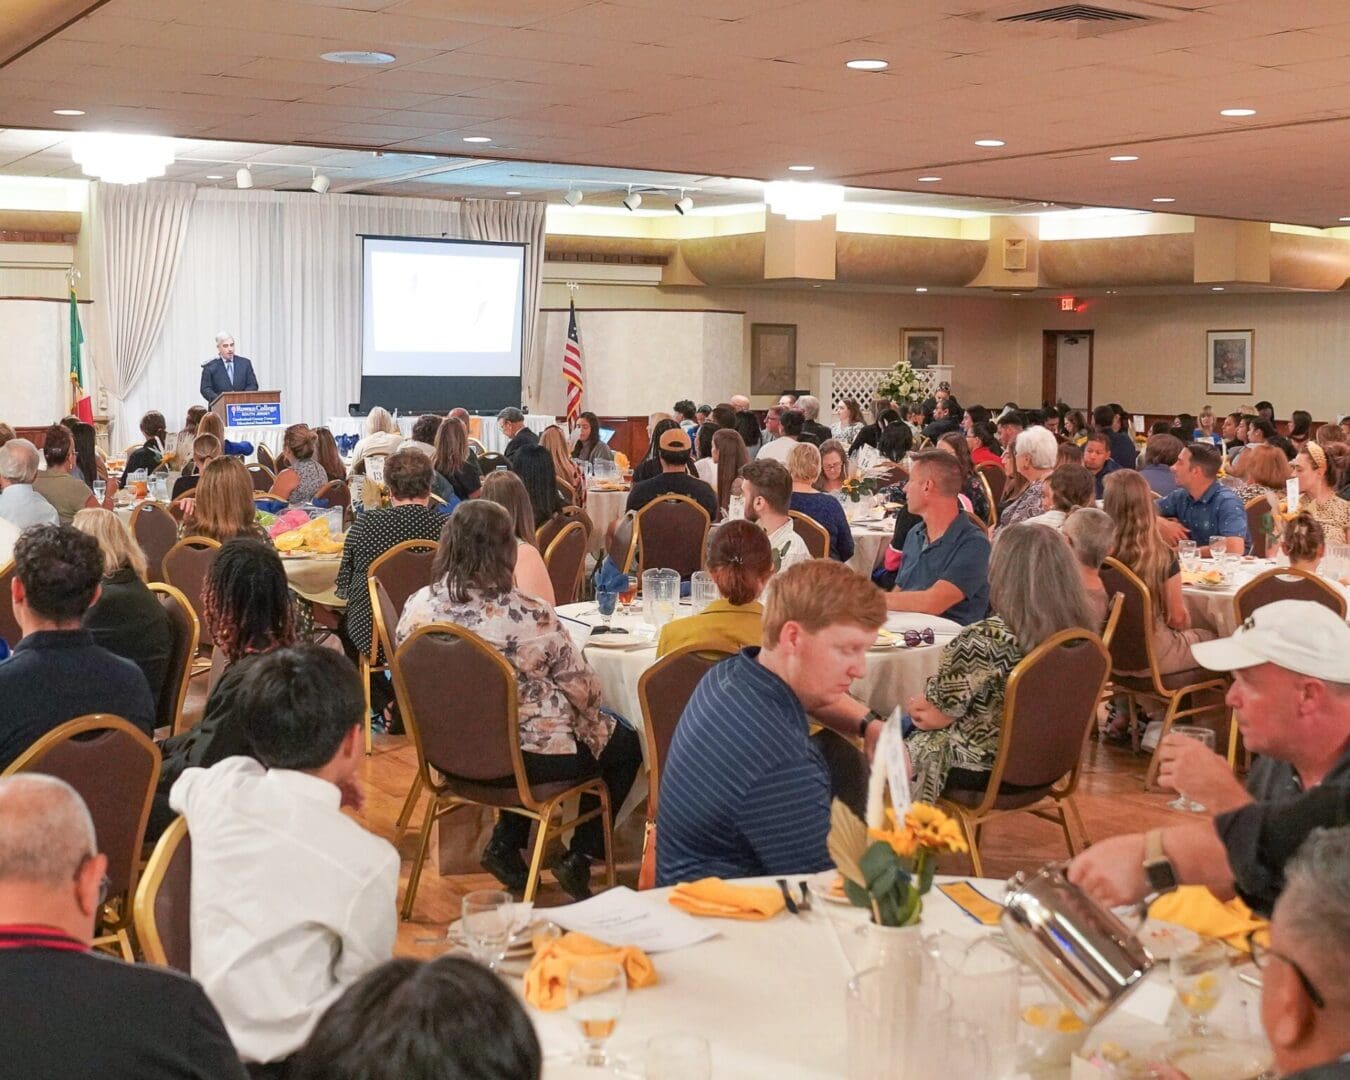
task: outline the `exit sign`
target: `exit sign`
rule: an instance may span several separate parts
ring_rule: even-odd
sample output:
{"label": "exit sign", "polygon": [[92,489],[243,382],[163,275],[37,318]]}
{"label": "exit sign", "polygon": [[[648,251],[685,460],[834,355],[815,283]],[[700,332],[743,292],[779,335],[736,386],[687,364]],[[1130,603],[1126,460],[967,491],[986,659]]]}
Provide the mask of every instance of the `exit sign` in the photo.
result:
{"label": "exit sign", "polygon": [[1072,312],[1076,310],[1076,298],[1072,297],[1061,297],[1059,300],[1059,310],[1063,312]]}

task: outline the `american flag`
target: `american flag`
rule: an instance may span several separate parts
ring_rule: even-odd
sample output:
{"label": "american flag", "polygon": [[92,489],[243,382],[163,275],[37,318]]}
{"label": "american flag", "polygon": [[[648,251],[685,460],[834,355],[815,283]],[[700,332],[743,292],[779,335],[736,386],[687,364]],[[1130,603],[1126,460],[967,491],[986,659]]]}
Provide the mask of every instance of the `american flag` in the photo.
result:
{"label": "american flag", "polygon": [[568,333],[563,355],[562,370],[563,378],[567,385],[567,404],[566,417],[569,424],[574,424],[580,416],[584,386],[582,351],[574,301],[570,306]]}

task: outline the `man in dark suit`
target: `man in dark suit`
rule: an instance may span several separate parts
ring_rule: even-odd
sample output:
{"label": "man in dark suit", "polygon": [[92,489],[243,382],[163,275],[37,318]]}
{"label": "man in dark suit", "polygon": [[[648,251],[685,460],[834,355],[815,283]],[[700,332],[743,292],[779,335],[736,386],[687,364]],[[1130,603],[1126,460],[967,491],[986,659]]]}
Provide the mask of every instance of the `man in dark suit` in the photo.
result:
{"label": "man in dark suit", "polygon": [[539,440],[537,434],[526,425],[524,413],[519,409],[512,406],[500,410],[497,418],[499,429],[509,439],[503,454],[509,462],[523,446],[537,444]]}
{"label": "man in dark suit", "polygon": [[6,1033],[1,1075],[40,1080],[95,1076],[108,1080],[245,1080],[246,1074],[217,1012],[198,983],[183,974],[144,964],[128,964],[89,949],[106,879],[107,857],[98,853],[93,823],[81,796],[61,779],[39,774],[22,774],[0,779],[0,986],[0,1029]]}
{"label": "man in dark suit", "polygon": [[235,355],[235,345],[232,335],[223,332],[216,335],[216,343],[219,356],[202,365],[200,392],[209,405],[221,394],[232,391],[255,391],[259,388],[252,364],[248,358]]}

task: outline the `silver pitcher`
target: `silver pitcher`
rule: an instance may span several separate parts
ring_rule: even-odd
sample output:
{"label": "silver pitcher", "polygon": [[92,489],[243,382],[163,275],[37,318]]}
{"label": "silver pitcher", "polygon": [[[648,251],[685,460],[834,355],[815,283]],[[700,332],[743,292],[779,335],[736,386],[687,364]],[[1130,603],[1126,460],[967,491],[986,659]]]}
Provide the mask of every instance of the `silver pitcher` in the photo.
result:
{"label": "silver pitcher", "polygon": [[1055,992],[1065,1006],[1086,1024],[1093,1024],[1113,1008],[1150,972],[1154,961],[1132,931],[1114,914],[1097,903],[1067,878],[1063,864],[1050,864],[1028,875],[1021,871],[1009,880],[1000,925],[1013,948]]}

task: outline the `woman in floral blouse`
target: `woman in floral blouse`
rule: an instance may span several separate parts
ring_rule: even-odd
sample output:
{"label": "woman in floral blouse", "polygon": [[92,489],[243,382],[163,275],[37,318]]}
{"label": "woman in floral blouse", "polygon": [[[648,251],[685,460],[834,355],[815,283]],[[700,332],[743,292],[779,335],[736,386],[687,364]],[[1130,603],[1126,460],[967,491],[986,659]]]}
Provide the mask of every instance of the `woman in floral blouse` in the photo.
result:
{"label": "woman in floral blouse", "polygon": [[1027,480],[1026,486],[1015,496],[1001,506],[995,531],[996,538],[1014,525],[1031,519],[1043,513],[1044,481],[1057,466],[1058,444],[1053,434],[1043,427],[1035,426],[1022,431],[1016,438],[1014,457],[1016,471]]}
{"label": "woman in floral blouse", "polygon": [[1007,528],[993,549],[990,565],[990,607],[1002,613],[966,627],[944,648],[937,673],[929,679],[924,697],[914,697],[904,706],[915,727],[906,740],[916,776],[914,799],[933,803],[948,786],[977,791],[985,789],[998,749],[1006,686],[1010,674],[1022,658],[1054,634],[1069,628],[1095,629],[1097,625],[1070,548],[1055,531],[1026,524]]}
{"label": "woman in floral blouse", "polygon": [[[471,630],[499,652],[516,672],[520,737],[527,776],[536,784],[600,775],[609,787],[612,814],[623,804],[642,760],[636,732],[620,717],[600,707],[600,682],[550,605],[521,592],[512,585],[517,550],[511,517],[504,508],[485,499],[459,505],[443,532],[432,570],[432,584],[416,592],[406,604],[395,635],[400,644],[422,625],[447,622]],[[502,814],[482,858],[483,866],[511,890],[523,890],[528,872],[520,852],[528,838],[529,820],[516,814]],[[590,859],[603,857],[603,826],[598,816],[576,828],[571,849],[554,872],[565,891],[579,900],[589,895]],[[599,803],[594,796],[582,797],[583,812]],[[515,785],[514,777],[503,777],[502,785]]]}

